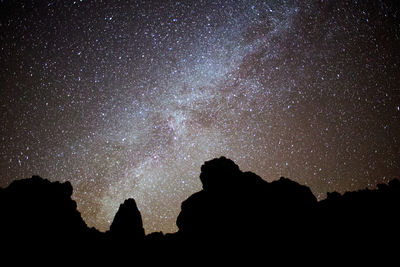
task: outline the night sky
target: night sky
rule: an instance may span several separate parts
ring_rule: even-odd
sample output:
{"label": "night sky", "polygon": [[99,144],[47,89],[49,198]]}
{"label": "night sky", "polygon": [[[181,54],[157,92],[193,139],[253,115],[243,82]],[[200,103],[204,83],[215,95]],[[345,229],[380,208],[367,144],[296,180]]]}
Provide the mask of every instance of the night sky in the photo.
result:
{"label": "night sky", "polygon": [[0,5],[0,110],[0,186],[5,187],[14,180],[39,175],[54,181],[70,181],[74,189],[73,196],[86,223],[103,231],[107,230],[120,204],[130,196],[135,199],[142,214],[146,234],[154,231],[173,232],[177,230],[175,223],[182,201],[202,188],[199,178],[201,164],[214,157],[225,156],[235,161],[243,171],[252,171],[270,182],[284,176],[309,186],[318,199],[323,199],[330,190],[342,192],[370,188],[400,176],[400,11],[398,1],[199,1],[21,1],[1,0]]}

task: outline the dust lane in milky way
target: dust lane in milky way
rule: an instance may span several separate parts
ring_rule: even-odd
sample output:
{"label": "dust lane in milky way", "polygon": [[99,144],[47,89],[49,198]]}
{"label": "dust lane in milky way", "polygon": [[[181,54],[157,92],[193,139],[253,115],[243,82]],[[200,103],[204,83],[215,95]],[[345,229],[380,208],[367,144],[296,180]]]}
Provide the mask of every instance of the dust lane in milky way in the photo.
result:
{"label": "dust lane in milky way", "polygon": [[400,96],[399,46],[399,8],[395,1],[281,1],[222,1],[89,1],[72,1],[64,3],[48,1],[38,3],[2,1],[1,6],[1,118],[0,185],[4,187],[13,180],[37,174],[52,180],[70,180],[74,187],[74,198],[86,222],[102,231],[107,230],[120,203],[131,196],[135,199],[142,214],[146,232],[161,231],[176,232],[175,222],[182,201],[202,187],[199,180],[200,167],[204,161],[224,155],[234,160],[242,170],[254,172],[269,181],[285,176],[309,186],[320,199],[329,191],[345,191],[371,187],[399,176]]}

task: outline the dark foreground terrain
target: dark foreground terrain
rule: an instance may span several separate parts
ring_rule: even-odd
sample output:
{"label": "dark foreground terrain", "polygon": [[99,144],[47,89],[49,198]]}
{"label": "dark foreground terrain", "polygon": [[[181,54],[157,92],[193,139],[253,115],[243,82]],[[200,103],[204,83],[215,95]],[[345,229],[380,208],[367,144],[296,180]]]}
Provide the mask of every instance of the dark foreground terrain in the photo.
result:
{"label": "dark foreground terrain", "polygon": [[252,172],[242,172],[234,162],[223,157],[207,162],[202,166],[200,177],[203,187],[201,191],[194,194],[182,203],[181,211],[177,219],[178,232],[172,234],[154,233],[146,235],[143,229],[141,215],[133,199],[126,200],[120,207],[109,230],[105,233],[87,227],[71,197],[73,190],[70,183],[51,182],[37,176],[27,179],[14,181],[5,189],[0,189],[0,229],[2,248],[2,260],[23,261],[41,261],[52,260],[55,266],[59,263],[88,261],[94,263],[116,262],[120,261],[134,265],[139,262],[156,263],[186,261],[191,265],[199,261],[218,260],[233,262],[237,259],[257,260],[266,264],[273,261],[292,262],[323,260],[327,262],[340,259],[361,259],[376,258],[398,260],[400,244],[399,233],[400,181],[395,179],[372,190],[367,189],[343,194],[329,192],[326,200],[318,201],[309,188],[286,178],[269,183]]}

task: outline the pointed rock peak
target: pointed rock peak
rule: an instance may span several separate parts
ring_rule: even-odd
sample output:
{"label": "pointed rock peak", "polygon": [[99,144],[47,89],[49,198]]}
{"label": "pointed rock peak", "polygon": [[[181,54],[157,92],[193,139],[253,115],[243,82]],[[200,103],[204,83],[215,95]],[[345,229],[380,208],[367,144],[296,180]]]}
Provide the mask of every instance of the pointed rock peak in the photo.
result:
{"label": "pointed rock peak", "polygon": [[134,199],[131,198],[124,201],[124,203],[120,205],[119,209],[116,214],[113,222],[110,227],[110,232],[116,235],[126,235],[132,238],[144,238],[144,232],[141,214],[138,209],[136,203]]}
{"label": "pointed rock peak", "polygon": [[132,198],[128,198],[130,199],[125,200],[123,204],[120,205],[120,209],[135,209],[136,211],[137,207],[135,200]]}

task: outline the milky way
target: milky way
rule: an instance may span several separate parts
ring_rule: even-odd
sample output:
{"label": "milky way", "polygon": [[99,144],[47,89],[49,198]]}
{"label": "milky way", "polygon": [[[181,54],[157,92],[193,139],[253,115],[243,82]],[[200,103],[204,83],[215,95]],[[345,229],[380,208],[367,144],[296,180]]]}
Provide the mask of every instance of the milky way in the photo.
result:
{"label": "milky way", "polygon": [[232,159],[245,171],[252,171],[269,181],[285,176],[310,187],[319,200],[332,190],[341,192],[376,186],[399,176],[400,100],[400,13],[396,1],[162,1],[6,1],[1,1],[0,100],[1,115],[0,136],[0,186],[5,187],[14,179],[26,178],[36,174],[51,180],[71,181],[79,210],[87,224],[103,231],[107,230],[120,204],[129,197],[134,197],[142,214],[146,232],[160,231],[173,232],[177,230],[175,223],[182,201],[201,188],[199,173],[203,162],[223,155]]}

